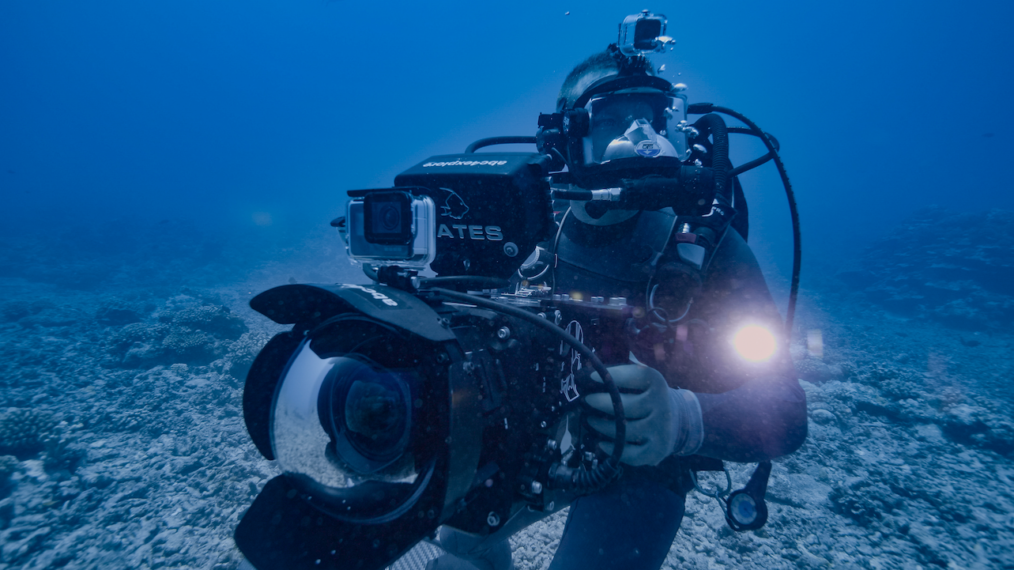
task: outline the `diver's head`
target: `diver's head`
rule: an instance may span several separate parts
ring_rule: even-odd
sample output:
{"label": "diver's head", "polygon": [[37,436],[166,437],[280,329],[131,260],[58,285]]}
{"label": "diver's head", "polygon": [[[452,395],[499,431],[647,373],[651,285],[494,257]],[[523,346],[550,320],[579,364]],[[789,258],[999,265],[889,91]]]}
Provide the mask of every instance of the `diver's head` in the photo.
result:
{"label": "diver's head", "polygon": [[[562,111],[575,108],[575,102],[595,83],[606,78],[619,75],[620,71],[619,61],[613,55],[611,50],[607,49],[591,56],[574,67],[569,73],[561,87],[557,101],[557,111]],[[654,74],[648,65],[642,70],[646,74]]]}
{"label": "diver's head", "polygon": [[[567,140],[568,165],[573,169],[579,170],[626,158],[652,159],[666,157],[682,160],[686,158],[685,139],[675,124],[685,119],[685,99],[671,83],[655,75],[651,65],[644,56],[626,57],[613,45],[603,52],[593,55],[575,67],[564,81],[557,102],[557,111],[563,114],[564,130]],[[645,162],[642,166],[649,169],[656,164]],[[670,135],[678,138],[677,145],[669,140]]]}
{"label": "diver's head", "polygon": [[[561,114],[567,163],[577,185],[590,190],[617,187],[622,179],[632,179],[650,175],[671,175],[687,157],[686,138],[677,124],[685,119],[685,98],[674,85],[655,75],[651,63],[643,56],[625,56],[612,44],[607,50],[594,55],[577,65],[564,80],[557,101],[557,112]],[[596,225],[611,225],[629,218],[637,212],[605,211],[576,201],[571,205],[575,216],[584,223]]]}

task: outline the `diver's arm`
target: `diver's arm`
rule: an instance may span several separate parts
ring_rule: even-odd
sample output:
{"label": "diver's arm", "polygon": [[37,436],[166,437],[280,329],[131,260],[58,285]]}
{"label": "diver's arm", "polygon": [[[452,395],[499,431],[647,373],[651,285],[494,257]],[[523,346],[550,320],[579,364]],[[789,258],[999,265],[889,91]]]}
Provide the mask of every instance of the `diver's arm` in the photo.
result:
{"label": "diver's arm", "polygon": [[[700,407],[703,436],[702,445],[692,453],[725,460],[745,462],[763,461],[790,453],[802,445],[807,433],[806,399],[790,357],[782,321],[752,252],[737,232],[730,229],[714,260],[699,303],[695,303],[693,314],[698,325],[690,324],[689,338],[696,340],[692,361],[680,370],[666,376],[670,383],[693,392]],[[777,342],[777,349],[767,362],[749,363],[736,353],[731,340],[736,331],[749,324],[758,324],[771,331]]]}
{"label": "diver's arm", "polygon": [[[631,465],[655,465],[671,454],[683,456],[700,455],[741,462],[763,461],[795,451],[806,438],[807,424],[805,395],[798,383],[784,336],[784,327],[753,254],[736,231],[731,230],[714,258],[706,283],[687,316],[676,325],[677,346],[657,369],[641,365],[622,365],[609,368],[615,383],[624,390],[620,397],[627,420],[626,442],[622,461]],[[765,329],[776,339],[773,352],[755,362],[738,353],[731,339],[746,327]],[[614,406],[604,391],[595,391],[584,397],[587,404],[609,418]],[[615,438],[614,419],[588,417],[588,425],[607,438]],[[611,443],[602,443],[601,447],[611,454]]]}
{"label": "diver's arm", "polygon": [[[641,365],[629,364],[610,367],[610,373],[621,392],[627,427],[622,462],[632,465],[656,465],[668,455],[700,455],[741,462],[763,461],[790,453],[801,445],[806,435],[805,395],[794,378],[773,376],[754,378],[739,388],[720,394],[694,393],[689,390],[671,388],[657,370]],[[585,419],[590,427],[610,440],[616,438],[615,421],[611,416],[613,405],[608,394],[601,391],[585,395],[585,403],[607,417],[590,416]],[[608,453],[612,453],[612,443],[604,442],[599,445]],[[591,380],[602,382],[595,372]]]}
{"label": "diver's arm", "polygon": [[702,445],[696,454],[720,459],[741,462],[757,462],[771,459],[791,453],[801,446],[807,436],[807,423],[805,394],[796,379],[774,378],[757,378],[734,390],[720,394],[696,393],[702,411],[704,436]]}

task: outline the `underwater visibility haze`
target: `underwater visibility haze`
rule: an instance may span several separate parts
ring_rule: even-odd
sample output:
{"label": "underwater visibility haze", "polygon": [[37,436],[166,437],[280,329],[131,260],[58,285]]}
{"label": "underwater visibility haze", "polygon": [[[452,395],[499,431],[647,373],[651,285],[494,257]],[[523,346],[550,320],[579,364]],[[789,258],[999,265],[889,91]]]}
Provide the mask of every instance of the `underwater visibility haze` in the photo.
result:
{"label": "underwater visibility haze", "polygon": [[[259,493],[281,472],[244,423],[244,387],[254,360],[272,337],[293,325],[250,300],[275,286],[308,284],[371,284],[330,222],[346,214],[347,190],[390,188],[398,175],[436,155],[460,155],[473,140],[497,136],[535,137],[541,114],[554,113],[561,84],[575,65],[617,41],[617,24],[645,9],[666,16],[671,43],[648,57],[657,77],[686,86],[687,101],[733,108],[774,136],[795,193],[802,233],[802,274],[788,348],[806,398],[808,437],[796,452],[774,459],[767,489],[768,523],[761,529],[734,533],[716,501],[695,490],[688,495],[682,524],[662,568],[1014,568],[1014,199],[1008,166],[1014,151],[1012,6],[1001,2],[661,2],[361,2],[330,0],[141,3],[8,0],[0,9],[0,568],[239,568],[243,560],[232,535]],[[791,285],[793,233],[782,180],[771,162],[738,176],[749,210],[749,242],[783,318]],[[519,530],[509,540],[515,569],[548,569],[566,523],[565,508]],[[768,152],[759,138],[731,135],[730,164],[741,165]],[[398,391],[412,382],[394,374],[375,380],[407,407],[430,396]],[[440,550],[425,541],[390,568],[423,568]],[[461,226],[459,237],[496,243],[499,226]],[[745,486],[756,464],[726,462],[735,488]],[[533,144],[511,144],[476,153],[536,152]],[[438,200],[435,215],[465,216]],[[724,477],[706,473],[701,488],[722,484]]]}

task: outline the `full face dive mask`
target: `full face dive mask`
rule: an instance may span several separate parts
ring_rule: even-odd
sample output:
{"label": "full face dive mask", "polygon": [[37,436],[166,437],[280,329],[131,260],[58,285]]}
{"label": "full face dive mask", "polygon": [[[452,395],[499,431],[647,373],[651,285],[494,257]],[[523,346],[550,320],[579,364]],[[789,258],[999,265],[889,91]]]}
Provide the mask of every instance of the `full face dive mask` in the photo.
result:
{"label": "full face dive mask", "polygon": [[671,157],[683,160],[688,157],[685,136],[676,124],[685,118],[683,110],[684,102],[682,98],[652,90],[637,89],[603,94],[590,98],[580,111],[587,119],[587,130],[581,134],[572,128],[571,136],[580,134],[580,159],[583,166],[602,164],[618,159],[639,157],[644,158]]}
{"label": "full face dive mask", "polygon": [[604,150],[601,158],[604,163],[615,159],[636,157],[653,158],[660,156],[678,157],[676,150],[670,141],[656,133],[649,122],[644,119],[635,119],[621,137],[612,140]]}

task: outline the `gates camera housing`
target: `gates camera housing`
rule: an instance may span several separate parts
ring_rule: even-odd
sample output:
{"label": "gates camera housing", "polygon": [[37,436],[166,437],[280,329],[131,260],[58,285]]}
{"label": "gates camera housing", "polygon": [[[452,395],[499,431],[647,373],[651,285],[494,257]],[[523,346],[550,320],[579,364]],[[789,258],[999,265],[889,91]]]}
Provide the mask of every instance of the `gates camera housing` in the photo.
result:
{"label": "gates camera housing", "polygon": [[[250,306],[277,323],[293,327],[276,335],[255,359],[247,378],[243,398],[244,420],[253,442],[264,457],[276,461],[283,474],[268,482],[239,524],[234,538],[247,559],[261,570],[345,569],[381,570],[443,523],[482,537],[502,530],[513,517],[536,511],[555,512],[580,494],[609,480],[616,458],[594,453],[579,416],[579,395],[595,389],[580,370],[590,364],[553,334],[525,319],[461,303],[440,303],[387,285],[284,285],[259,294]],[[630,307],[528,300],[531,308],[565,325],[608,363],[626,360],[626,346],[614,346],[630,314]]]}
{"label": "gates camera housing", "polygon": [[513,274],[541,241],[548,239],[553,224],[549,185],[545,178],[546,156],[534,153],[484,153],[435,156],[414,166],[396,177],[394,188],[348,191],[350,198],[345,226],[350,258],[364,263],[419,268],[428,265],[438,275],[506,278]]}

